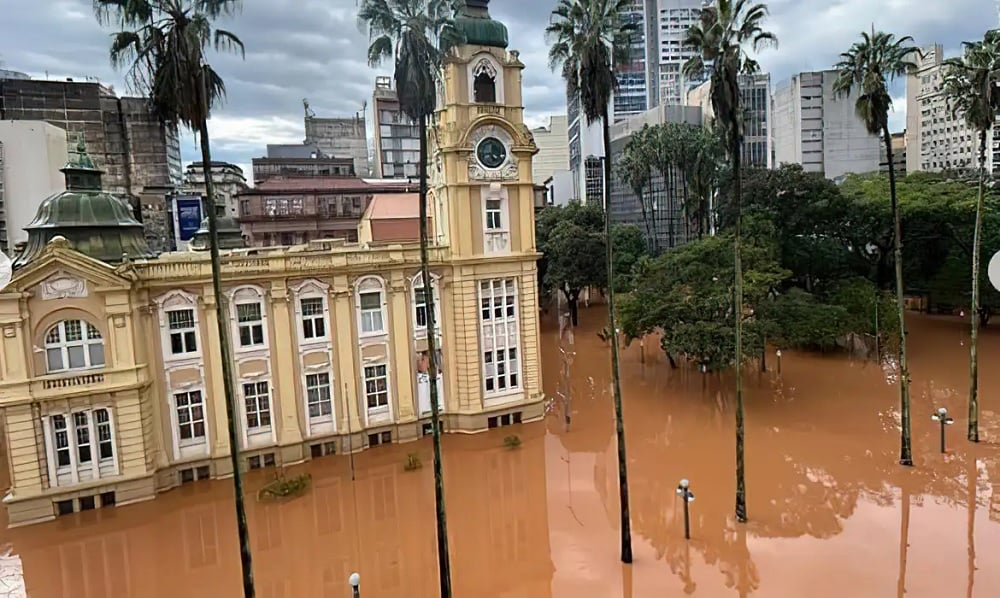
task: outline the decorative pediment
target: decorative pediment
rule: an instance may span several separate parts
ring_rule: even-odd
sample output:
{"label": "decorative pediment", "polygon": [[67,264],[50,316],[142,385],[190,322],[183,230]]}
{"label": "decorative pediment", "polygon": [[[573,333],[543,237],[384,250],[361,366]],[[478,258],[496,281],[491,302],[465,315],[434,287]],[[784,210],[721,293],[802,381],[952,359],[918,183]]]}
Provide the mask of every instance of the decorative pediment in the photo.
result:
{"label": "decorative pediment", "polygon": [[87,256],[54,241],[47,246],[43,254],[21,269],[17,270],[9,285],[5,288],[5,292],[36,292],[44,300],[67,298],[85,297],[96,289],[130,289],[132,282],[128,278],[119,274],[113,266]]}
{"label": "decorative pediment", "polygon": [[39,294],[42,300],[50,300],[72,298],[84,298],[88,296],[88,289],[86,280],[66,272],[59,272],[47,278],[38,286],[39,290]]}
{"label": "decorative pediment", "polygon": [[[514,154],[512,149],[515,144],[515,140],[509,131],[504,127],[497,124],[484,124],[474,128],[468,140],[473,151],[468,163],[469,179],[475,181],[494,181],[517,180],[519,172],[519,160]],[[504,162],[495,168],[487,168],[475,158],[476,149],[482,141],[490,138],[497,139],[504,145],[506,154]]]}

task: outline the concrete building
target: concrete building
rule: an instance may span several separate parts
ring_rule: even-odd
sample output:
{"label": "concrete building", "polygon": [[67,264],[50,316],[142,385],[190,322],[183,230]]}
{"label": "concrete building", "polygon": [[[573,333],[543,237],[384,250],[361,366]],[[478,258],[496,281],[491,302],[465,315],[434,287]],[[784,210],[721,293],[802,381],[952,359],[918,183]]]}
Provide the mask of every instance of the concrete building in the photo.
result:
{"label": "concrete building", "polygon": [[374,193],[389,193],[416,190],[416,186],[400,180],[370,182],[353,177],[318,177],[271,177],[252,188],[245,189],[238,196],[239,210],[238,219],[249,246],[258,247],[299,244],[322,239],[343,239],[349,242],[358,242],[358,224]]}
{"label": "concrete building", "polygon": [[906,171],[940,171],[944,169],[978,168],[978,139],[975,131],[965,123],[963,114],[953,114],[942,88],[945,73],[943,50],[939,43],[922,49],[923,57],[917,57],[918,69],[906,78],[906,138],[907,154]]}
{"label": "concrete building", "polygon": [[379,178],[414,178],[419,176],[420,149],[419,126],[401,111],[397,94],[389,77],[377,77],[373,97],[374,139],[374,175]]}
{"label": "concrete building", "polygon": [[[894,171],[898,174],[906,174],[908,151],[907,153],[906,131],[902,132],[892,133],[891,138],[893,157]],[[880,146],[880,171],[888,172],[888,160],[883,142]]]}
{"label": "concrete building", "polygon": [[334,158],[351,158],[354,162],[354,169],[357,176],[365,177],[370,176],[370,169],[365,120],[363,116],[359,114],[353,117],[345,118],[317,118],[305,102],[305,145],[316,145],[324,155]]}
{"label": "concrete building", "polygon": [[104,171],[106,188],[113,193],[129,195],[134,210],[145,226],[147,239],[155,250],[169,250],[169,220],[165,195],[182,185],[182,171],[178,131],[162,126],[146,98],[118,97],[112,89],[95,82],[51,81],[0,78],[0,120],[23,120],[44,121],[66,130],[68,149],[76,145],[78,137],[84,135],[91,156],[99,168]]}
{"label": "concrete building", "polygon": [[585,203],[589,201],[604,201],[602,192],[603,186],[602,180],[604,149],[601,119],[589,124],[581,109],[580,97],[567,94],[567,106],[569,163],[573,184],[573,200]]}
{"label": "concrete building", "polygon": [[259,184],[271,177],[332,176],[356,176],[354,159],[350,157],[333,158],[326,155],[314,144],[268,144],[266,157],[252,159],[254,184]]}
{"label": "concrete building", "polygon": [[[663,250],[683,244],[697,235],[695,214],[685,214],[680,174],[675,168],[668,178],[655,170],[646,197],[647,210],[644,216],[641,202],[628,184],[613,175],[610,197],[612,222],[616,224],[633,224],[639,226],[651,247],[657,250]],[[633,134],[648,126],[654,126],[669,122],[685,124],[694,127],[701,126],[702,116],[700,108],[691,106],[661,106],[616,124],[611,129],[612,161],[620,157]]]}
{"label": "concrete building", "polygon": [[863,122],[855,113],[856,92],[844,97],[834,96],[833,85],[838,73],[834,69],[817,72],[802,72],[775,87],[773,112],[775,165],[786,163],[797,163],[802,165],[805,171],[823,173],[827,178],[834,179],[846,174],[871,172],[879,169],[880,139],[868,133]]}
{"label": "concrete building", "polygon": [[[40,248],[19,269],[0,300],[0,418],[11,480],[3,499],[11,525],[25,525],[76,511],[144,501],[184,482],[231,475],[230,452],[216,316],[216,302],[226,300],[226,323],[232,332],[238,437],[242,468],[283,466],[326,455],[416,439],[430,430],[430,383],[438,385],[445,432],[469,432],[542,419],[545,409],[540,370],[537,279],[531,161],[535,148],[520,119],[522,62],[506,48],[506,28],[488,17],[484,0],[468,2],[458,23],[468,40],[447,64],[442,134],[435,150],[443,166],[434,183],[435,228],[443,233],[430,249],[431,280],[421,279],[418,243],[366,247],[334,241],[263,250],[223,251],[223,299],[212,292],[209,256],[197,250],[119,262],[98,260],[87,253],[101,247],[64,238],[57,218],[45,235],[34,230]],[[500,114],[479,114],[467,91],[472,74],[483,59],[495,66],[494,85],[504,91]],[[442,369],[437,381],[426,373],[427,334],[438,336]],[[114,197],[88,188],[71,199],[81,205]],[[132,223],[121,222],[120,235],[141,243]],[[424,299],[429,291],[439,300],[432,318]]]}
{"label": "concrete building", "polygon": [[65,130],[41,121],[0,121],[0,251],[10,256],[17,244],[27,240],[27,233],[23,230],[33,219],[42,200],[65,189],[64,179],[59,170],[67,160]]}
{"label": "concrete building", "polygon": [[539,151],[534,157],[532,167],[532,178],[537,183],[543,183],[559,171],[567,171],[570,167],[569,155],[568,122],[566,115],[554,115],[549,117],[547,125],[532,129],[531,134]]}
{"label": "concrete building", "polygon": [[691,26],[697,24],[705,0],[646,0],[656,4],[659,14],[657,36],[659,56],[658,74],[660,103],[667,105],[679,105],[684,103],[688,89],[703,83],[704,77],[690,79],[684,76],[682,71],[684,63],[697,54],[694,48],[683,43]]}
{"label": "concrete building", "polygon": [[[632,35],[629,60],[624,64],[618,65],[617,72],[618,87],[613,98],[615,119],[619,120],[642,113],[655,103],[649,96],[650,89],[655,89],[656,79],[650,78],[651,72],[647,67],[649,60],[647,49],[647,4],[655,5],[655,0],[630,0],[622,14],[622,19],[635,27]],[[652,54],[652,62],[656,63],[656,54]]]}
{"label": "concrete building", "polygon": [[[762,168],[771,168],[773,164],[772,123],[772,109],[770,79],[769,73],[758,73],[753,75],[741,75],[739,82],[742,107],[744,114],[744,140],[742,158],[744,164]],[[711,100],[711,82],[707,81],[688,91],[686,105],[700,107],[702,116],[702,126],[712,126],[715,118]]]}
{"label": "concrete building", "polygon": [[[239,213],[237,196],[248,188],[242,168],[231,163],[213,161],[210,168],[214,190],[217,215],[221,216],[238,217]],[[183,189],[183,193],[206,195],[205,179],[202,162],[193,162],[186,168]]]}

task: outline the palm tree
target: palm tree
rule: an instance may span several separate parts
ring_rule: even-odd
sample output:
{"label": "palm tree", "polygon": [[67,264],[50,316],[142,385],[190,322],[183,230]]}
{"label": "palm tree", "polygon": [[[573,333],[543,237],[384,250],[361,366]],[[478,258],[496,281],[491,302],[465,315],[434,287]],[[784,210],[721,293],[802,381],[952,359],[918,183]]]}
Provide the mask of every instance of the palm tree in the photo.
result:
{"label": "palm tree", "polygon": [[882,135],[889,167],[890,196],[894,222],[894,253],[897,313],[899,321],[898,356],[900,371],[901,433],[901,447],[900,464],[912,467],[909,383],[909,373],[906,358],[906,337],[904,317],[904,289],[902,267],[901,216],[897,201],[896,184],[890,133],[888,126],[888,113],[892,106],[888,82],[916,68],[912,57],[921,55],[919,50],[910,44],[913,40],[908,36],[896,39],[894,34],[873,31],[862,32],[860,41],[855,42],[848,51],[841,54],[841,60],[835,65],[839,72],[834,88],[835,93],[845,97],[856,90],[855,110],[871,135]]}
{"label": "palm tree", "polygon": [[454,23],[454,3],[448,0],[363,0],[358,16],[359,23],[369,31],[368,62],[372,67],[391,59],[394,63],[394,77],[401,111],[418,124],[420,141],[419,198],[421,270],[428,316],[427,336],[428,350],[428,369],[432,422],[439,581],[441,597],[448,598],[452,595],[442,463],[437,381],[438,369],[436,346],[435,300],[429,268],[427,217],[427,169],[428,155],[427,136],[428,122],[433,116],[437,101],[437,83],[445,54],[452,47],[462,42],[462,37]]}
{"label": "palm tree", "polygon": [[615,170],[619,178],[628,185],[636,196],[641,209],[642,218],[646,231],[647,250],[654,254],[654,229],[650,225],[649,211],[645,191],[650,185],[653,149],[650,144],[651,134],[656,129],[646,126],[631,137],[615,166]]}
{"label": "palm tree", "polygon": [[968,440],[975,442],[979,441],[978,420],[978,363],[977,344],[980,319],[980,274],[981,228],[986,176],[986,155],[988,134],[1000,109],[1000,30],[991,30],[986,33],[983,41],[966,42],[964,56],[946,60],[945,89],[953,113],[962,113],[968,125],[979,133],[979,163],[978,194],[973,242],[970,362],[970,379],[968,427]]}
{"label": "palm tree", "polygon": [[550,66],[554,69],[560,68],[570,96],[580,98],[581,110],[590,124],[600,119],[603,129],[603,139],[606,164],[604,168],[606,261],[608,287],[607,297],[611,337],[611,371],[615,412],[620,492],[621,524],[621,560],[629,564],[632,560],[626,456],[619,373],[618,337],[616,333],[613,263],[610,198],[611,178],[611,150],[609,120],[609,105],[618,82],[613,69],[629,57],[631,35],[635,28],[622,18],[623,11],[631,4],[631,0],[559,0],[545,33],[552,43],[549,53]]}
{"label": "palm tree", "polygon": [[711,84],[711,100],[717,124],[722,130],[731,164],[733,185],[732,201],[736,216],[734,230],[734,263],[736,395],[736,519],[741,522],[747,521],[744,456],[744,413],[742,393],[742,344],[743,278],[741,259],[741,155],[744,133],[743,115],[738,80],[740,74],[752,74],[759,71],[759,64],[747,54],[750,48],[755,52],[777,45],[777,37],[762,28],[769,9],[763,4],[751,4],[750,0],[717,0],[715,5],[702,9],[698,23],[690,28],[684,43],[691,45],[699,53],[685,63],[683,70],[688,80],[701,78],[708,70]]}
{"label": "palm tree", "polygon": [[235,410],[235,394],[229,334],[223,299],[213,181],[211,177],[211,153],[207,123],[211,109],[221,103],[225,95],[224,81],[206,61],[205,53],[210,45],[216,50],[232,51],[244,56],[244,45],[234,33],[213,26],[214,19],[235,14],[241,7],[241,0],[93,0],[93,6],[100,24],[117,26],[120,30],[112,36],[110,59],[115,68],[127,68],[128,82],[147,95],[161,122],[173,127],[182,125],[199,134],[206,191],[204,204],[209,226],[212,280],[217,320],[234,489],[236,516],[240,546],[244,597],[255,596],[250,545],[244,503]]}

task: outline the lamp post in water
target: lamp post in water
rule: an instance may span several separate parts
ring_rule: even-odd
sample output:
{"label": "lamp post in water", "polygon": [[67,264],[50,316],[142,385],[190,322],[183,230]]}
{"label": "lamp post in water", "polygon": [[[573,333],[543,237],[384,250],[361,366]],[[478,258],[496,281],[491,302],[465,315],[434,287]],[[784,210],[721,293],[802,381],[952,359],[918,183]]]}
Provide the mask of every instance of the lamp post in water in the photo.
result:
{"label": "lamp post in water", "polygon": [[681,479],[676,490],[677,494],[681,496],[683,502],[685,539],[690,540],[689,502],[693,502],[695,497],[689,488],[689,479]]}
{"label": "lamp post in water", "polygon": [[780,349],[779,348],[776,352],[777,364],[777,372],[780,376],[781,372],[781,361],[782,353]]}
{"label": "lamp post in water", "polygon": [[944,407],[940,407],[935,414],[931,415],[931,419],[940,423],[940,450],[943,455],[946,451],[946,440],[945,429],[946,425],[954,424],[954,419],[947,416],[947,409]]}
{"label": "lamp post in water", "polygon": [[360,575],[356,572],[352,572],[349,577],[349,584],[352,588],[353,598],[360,598],[360,592],[359,588],[360,582]]}

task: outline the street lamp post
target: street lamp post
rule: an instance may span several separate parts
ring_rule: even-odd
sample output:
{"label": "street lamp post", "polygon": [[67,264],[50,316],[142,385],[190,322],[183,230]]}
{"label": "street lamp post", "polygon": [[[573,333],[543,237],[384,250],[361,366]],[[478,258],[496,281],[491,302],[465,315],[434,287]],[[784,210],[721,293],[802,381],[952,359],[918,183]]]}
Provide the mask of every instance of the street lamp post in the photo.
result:
{"label": "street lamp post", "polygon": [[777,364],[777,372],[780,376],[781,372],[781,360],[782,354],[780,349],[779,348],[776,352]]}
{"label": "street lamp post", "polygon": [[935,414],[931,415],[931,419],[940,423],[940,451],[943,455],[946,451],[946,440],[945,427],[954,423],[954,419],[947,416],[947,409],[944,407],[940,407]]}
{"label": "street lamp post", "polygon": [[681,479],[676,490],[677,494],[681,496],[683,502],[685,539],[690,540],[690,535],[689,503],[694,501],[694,495],[689,488],[689,479]]}
{"label": "street lamp post", "polygon": [[360,592],[359,588],[360,582],[360,576],[358,572],[354,572],[350,574],[348,582],[352,589],[353,598],[360,598]]}

